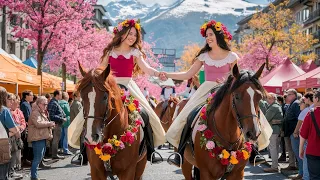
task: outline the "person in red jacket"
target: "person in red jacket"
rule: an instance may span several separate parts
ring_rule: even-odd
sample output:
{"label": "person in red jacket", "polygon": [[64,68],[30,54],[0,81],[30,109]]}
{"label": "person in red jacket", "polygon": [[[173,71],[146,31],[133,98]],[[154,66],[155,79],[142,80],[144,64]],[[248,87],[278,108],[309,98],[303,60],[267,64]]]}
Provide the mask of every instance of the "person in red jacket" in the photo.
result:
{"label": "person in red jacket", "polygon": [[312,117],[310,111],[305,118],[301,128],[300,131],[300,138],[299,155],[302,160],[304,157],[304,146],[306,139],[308,142],[306,150],[306,155],[310,180],[319,180],[320,178],[320,153],[319,149],[320,137],[320,129],[319,131],[320,123],[320,90],[317,90],[313,97],[315,122],[313,122]]}

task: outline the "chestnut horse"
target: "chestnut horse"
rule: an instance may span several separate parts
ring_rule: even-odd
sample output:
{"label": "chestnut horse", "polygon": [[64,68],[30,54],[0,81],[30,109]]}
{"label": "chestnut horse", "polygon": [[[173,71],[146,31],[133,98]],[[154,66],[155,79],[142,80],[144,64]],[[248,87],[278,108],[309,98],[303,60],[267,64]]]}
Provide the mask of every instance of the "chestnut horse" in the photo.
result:
{"label": "chestnut horse", "polygon": [[[95,145],[101,143],[107,143],[109,138],[112,138],[115,134],[118,138],[125,132],[131,122],[128,117],[128,110],[123,105],[121,98],[120,89],[110,72],[110,66],[103,70],[99,69],[92,70],[87,73],[79,63],[80,71],[83,77],[79,84],[78,89],[80,92],[83,103],[85,122],[84,128],[86,128],[86,132],[85,141],[90,145]],[[143,173],[147,162],[146,151],[139,155],[140,137],[140,128],[137,134],[137,138],[131,146],[127,146],[123,149],[118,151],[116,155],[110,159],[109,163],[103,162],[95,152],[95,151],[89,148],[86,149],[91,169],[91,175],[93,180],[106,180],[108,176],[111,180],[115,174],[120,180],[137,180],[141,179]]]}
{"label": "chestnut horse", "polygon": [[154,110],[156,114],[157,114],[160,119],[161,123],[162,126],[166,133],[167,131],[171,125],[173,121],[173,117],[176,107],[179,102],[180,101],[176,98],[170,97],[169,101],[168,99],[168,104],[166,109],[161,119],[161,117],[160,117],[163,110],[163,103],[166,103],[164,102],[160,102]]}
{"label": "chestnut horse", "polygon": [[[264,68],[264,63],[255,74],[249,71],[239,71],[236,64],[232,69],[232,73],[224,83],[220,86],[211,102],[211,108],[207,110],[208,114],[207,126],[215,135],[215,140],[220,142],[222,146],[229,151],[233,151],[241,149],[244,145],[244,141],[256,141],[260,133],[259,121],[257,116],[259,108],[258,104],[265,92],[264,89],[258,80]],[[233,166],[222,165],[220,161],[216,158],[210,158],[207,150],[201,148],[200,141],[201,136],[200,132],[195,129],[192,131],[197,131],[194,140],[194,155],[191,148],[188,144],[184,151],[184,160],[182,168],[183,173],[187,180],[193,179],[191,173],[192,165],[196,166],[200,171],[200,180],[213,180],[223,178],[234,180],[239,180],[244,178],[244,169],[248,160],[239,160],[239,163]],[[227,168],[231,168],[228,174],[226,174]]]}

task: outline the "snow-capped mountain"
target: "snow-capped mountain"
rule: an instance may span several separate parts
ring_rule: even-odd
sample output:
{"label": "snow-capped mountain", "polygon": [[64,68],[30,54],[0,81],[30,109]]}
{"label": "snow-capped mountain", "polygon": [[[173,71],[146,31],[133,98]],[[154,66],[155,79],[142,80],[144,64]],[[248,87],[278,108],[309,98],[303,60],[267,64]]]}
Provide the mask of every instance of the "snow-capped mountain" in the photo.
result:
{"label": "snow-capped mountain", "polygon": [[[155,41],[157,48],[177,49],[178,55],[180,55],[184,46],[190,43],[198,43],[202,45],[204,41],[199,32],[200,26],[207,20],[213,19],[221,22],[226,25],[230,32],[232,32],[237,28],[236,23],[246,15],[251,14],[262,7],[258,4],[251,3],[245,0],[176,0],[171,6],[161,6],[158,4],[154,4],[153,6],[149,7],[136,0],[116,0],[109,3],[106,8],[109,14],[110,18],[115,24],[121,20],[128,18],[133,18],[140,19],[142,25],[146,32],[146,36],[152,35],[153,37],[151,41]],[[144,39],[147,41],[150,39],[146,38]]]}

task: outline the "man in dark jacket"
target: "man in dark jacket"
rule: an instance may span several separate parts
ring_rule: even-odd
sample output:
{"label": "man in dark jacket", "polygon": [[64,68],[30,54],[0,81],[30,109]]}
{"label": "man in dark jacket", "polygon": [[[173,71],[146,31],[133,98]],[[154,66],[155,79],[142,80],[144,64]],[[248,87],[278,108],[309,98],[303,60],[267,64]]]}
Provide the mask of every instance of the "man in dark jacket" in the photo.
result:
{"label": "man in dark jacket", "polygon": [[288,89],[287,94],[286,103],[290,105],[289,106],[286,110],[285,117],[284,115],[283,127],[286,149],[288,151],[289,155],[289,166],[281,170],[295,170],[297,169],[296,165],[296,161],[295,157],[291,144],[290,136],[292,135],[294,131],[298,121],[298,117],[300,113],[299,99],[298,101],[297,98],[297,91],[294,89]]}
{"label": "man in dark jacket", "polygon": [[[31,103],[33,100],[33,96],[34,98],[33,92],[30,90],[26,90],[22,92],[22,99],[20,105],[20,110],[22,111],[26,122],[28,122],[28,120],[32,110],[30,102]],[[22,161],[24,165],[30,166],[31,164],[31,160],[33,159],[33,155],[32,148],[29,148],[28,145],[27,138],[27,134],[26,129],[21,135],[21,139],[22,139],[24,144],[23,153],[22,151],[23,156]]]}
{"label": "man in dark jacket", "polygon": [[64,157],[58,155],[58,147],[61,136],[62,127],[61,127],[64,122],[66,122],[66,116],[64,112],[60,106],[58,102],[58,101],[62,99],[62,92],[58,90],[57,90],[53,92],[54,96],[49,103],[48,106],[49,119],[52,121],[54,121],[56,125],[53,130],[53,138],[51,146],[52,156],[53,159],[63,159]]}

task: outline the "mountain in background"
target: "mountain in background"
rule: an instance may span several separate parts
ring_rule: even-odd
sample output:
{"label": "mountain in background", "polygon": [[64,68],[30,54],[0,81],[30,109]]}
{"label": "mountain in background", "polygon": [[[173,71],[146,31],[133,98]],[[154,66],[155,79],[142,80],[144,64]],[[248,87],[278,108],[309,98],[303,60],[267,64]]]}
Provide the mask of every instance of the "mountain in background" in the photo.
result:
{"label": "mountain in background", "polygon": [[[141,19],[141,24],[146,32],[145,41],[155,42],[157,48],[176,49],[178,58],[180,56],[185,45],[193,43],[204,44],[204,39],[200,34],[199,30],[201,25],[206,21],[213,19],[221,22],[226,25],[230,32],[233,33],[237,27],[236,23],[245,16],[255,12],[257,9],[261,9],[263,5],[251,3],[246,0],[178,0],[169,6],[161,6],[158,4],[149,7],[136,0],[119,0],[111,2],[105,7],[109,13],[109,17],[115,26],[120,21],[127,18]],[[147,38],[152,35],[152,38]]]}

